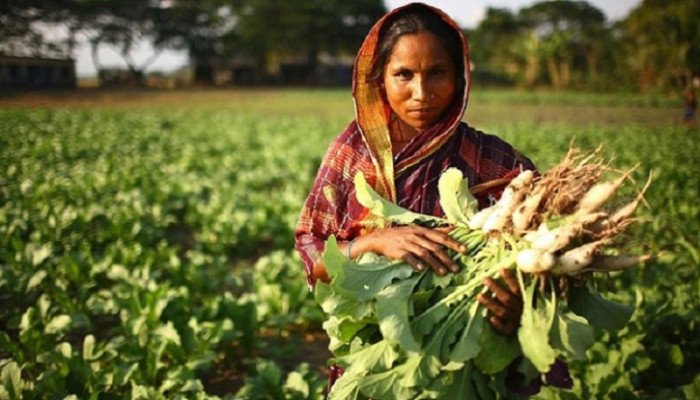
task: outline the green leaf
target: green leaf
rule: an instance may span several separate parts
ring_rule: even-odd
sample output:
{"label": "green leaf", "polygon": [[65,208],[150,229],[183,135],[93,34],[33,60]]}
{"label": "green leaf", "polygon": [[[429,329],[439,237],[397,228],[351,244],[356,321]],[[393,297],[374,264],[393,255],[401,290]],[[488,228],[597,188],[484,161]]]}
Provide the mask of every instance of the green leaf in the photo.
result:
{"label": "green leaf", "polygon": [[166,324],[162,325],[155,329],[153,333],[163,339],[167,343],[172,343],[177,346],[181,346],[180,336],[178,332],[174,327],[173,323],[169,320]]}
{"label": "green leaf", "polygon": [[464,362],[477,356],[481,348],[480,342],[481,334],[484,328],[484,317],[478,313],[479,307],[479,303],[475,301],[469,309],[468,311],[467,322],[466,326],[462,332],[460,337],[456,343],[453,350],[450,355],[450,360],[456,362]]}
{"label": "green leaf", "polygon": [[489,384],[490,382],[490,376],[486,375],[480,371],[477,367],[471,371],[470,377],[478,394],[477,398],[484,400],[496,400],[496,394]]}
{"label": "green leaf", "polygon": [[470,376],[474,368],[472,363],[466,363],[463,368],[450,374],[445,374],[434,381],[433,382],[430,388],[438,394],[440,399],[476,399],[478,398]]}
{"label": "green leaf", "polygon": [[11,357],[18,358],[22,353],[22,349],[7,333],[0,331],[0,349],[2,349]]}
{"label": "green leaf", "polygon": [[314,289],[314,296],[316,301],[327,315],[333,315],[341,317],[350,317],[355,320],[363,320],[372,314],[373,308],[371,302],[360,301],[354,298],[351,298],[335,291],[328,285],[319,281]]}
{"label": "green leaf", "polygon": [[423,354],[430,356],[437,357],[438,359],[448,361],[449,346],[456,340],[457,333],[465,326],[467,316],[465,310],[468,303],[460,303],[451,310],[445,321],[441,322],[436,331],[427,337],[427,341],[423,345]]}
{"label": "green leaf", "polygon": [[125,385],[130,382],[133,374],[138,370],[139,364],[135,363],[127,364],[121,363],[116,366],[115,376],[114,379],[116,384],[120,386]]}
{"label": "green leaf", "polygon": [[416,352],[420,350],[420,346],[413,335],[410,324],[409,319],[412,313],[411,301],[410,300],[414,287],[421,277],[416,274],[413,278],[400,281],[388,286],[378,293],[376,297],[376,312],[380,330],[385,340],[391,341],[397,343],[405,350],[411,352]]}
{"label": "green leaf", "polygon": [[398,358],[399,354],[391,343],[385,340],[376,343],[337,359],[338,364],[343,367],[355,371],[364,371],[368,373],[378,371],[389,369]]}
{"label": "green leaf", "polygon": [[416,387],[421,388],[427,386],[433,378],[437,377],[441,372],[441,367],[442,365],[438,357],[426,356],[410,355],[406,363],[406,369],[401,384],[406,387]]}
{"label": "green leaf", "polygon": [[27,291],[28,292],[35,288],[36,287],[41,284],[46,277],[47,275],[46,271],[42,270],[38,270],[32,275],[27,284],[26,292]]}
{"label": "green leaf", "polygon": [[64,342],[60,342],[54,349],[56,354],[60,354],[63,358],[67,359],[71,359],[72,357],[72,347],[70,343]]}
{"label": "green leaf", "polygon": [[682,387],[683,392],[687,399],[696,399],[700,398],[700,374],[697,374],[691,383]]}
{"label": "green leaf", "polygon": [[347,371],[333,384],[331,391],[328,396],[328,400],[356,400],[365,397],[360,397],[359,386],[360,379],[365,375],[363,374],[354,374]]}
{"label": "green leaf", "polygon": [[[479,338],[479,346],[481,350],[474,360],[474,363],[480,371],[486,374],[494,374],[502,371],[518,357],[521,353],[518,342],[514,337],[501,334],[495,331],[489,323],[482,321],[483,326],[481,334]],[[479,316],[482,320],[486,317]]]}
{"label": "green leaf", "polygon": [[31,254],[32,266],[36,266],[40,264],[50,256],[52,252],[52,248],[50,244],[44,244],[36,248],[31,245],[27,245],[27,249]]}
{"label": "green leaf", "polygon": [[21,378],[21,369],[17,363],[13,361],[2,363],[7,360],[2,360],[0,363],[0,388],[3,388],[7,391],[9,399],[18,399],[22,398],[22,392],[24,385],[24,383]]}
{"label": "green leaf", "polygon": [[22,315],[19,326],[20,330],[20,336],[22,336],[29,332],[31,332],[37,322],[36,313],[37,315],[36,308],[32,307],[28,307]]}
{"label": "green leaf", "polygon": [[340,282],[333,281],[332,285],[341,288],[342,292],[361,300],[368,300],[375,297],[380,291],[390,284],[396,279],[406,279],[415,273],[410,265],[401,262],[389,261],[383,258],[371,263],[360,264],[350,261],[346,261],[343,266],[344,272],[344,276]]}
{"label": "green leaf", "polygon": [[469,220],[477,210],[478,204],[477,200],[470,193],[468,187],[468,180],[463,178],[462,172],[456,168],[449,168],[441,174],[438,182],[439,200],[442,208],[448,221],[454,224],[468,225]]}
{"label": "green leaf", "polygon": [[[537,308],[533,307],[537,280],[533,279],[532,283],[523,292],[523,311],[521,319],[521,325],[518,331],[518,337],[523,354],[531,361],[540,372],[547,372],[556,359],[556,352],[551,346],[549,342],[549,332],[553,322],[556,310],[556,304],[554,296],[551,301],[547,301],[543,296],[538,296],[537,301]],[[521,274],[519,272],[518,276],[521,286],[521,291],[523,286]],[[556,295],[552,292],[552,296]]]}
{"label": "green leaf", "polygon": [[440,326],[441,322],[447,317],[450,311],[449,307],[440,301],[429,308],[412,321],[412,327],[414,332],[420,337],[430,334],[435,329]]}
{"label": "green leaf", "polygon": [[131,383],[132,387],[130,398],[133,400],[146,399],[150,399],[153,391],[152,388],[150,391],[148,387],[136,383],[132,381]]}
{"label": "green leaf", "polygon": [[550,332],[550,338],[553,347],[564,353],[573,360],[586,360],[586,351],[594,344],[595,338],[594,330],[588,323],[586,319],[571,312],[558,312]]}
{"label": "green leaf", "polygon": [[92,361],[94,356],[95,340],[95,338],[91,333],[84,338],[83,345],[83,359],[86,361]]}
{"label": "green leaf", "polygon": [[573,286],[570,290],[568,302],[568,306],[574,313],[583,317],[595,328],[615,331],[623,328],[628,322],[634,311],[633,307],[605,299],[598,293],[587,286],[583,286],[579,287]]}
{"label": "green leaf", "polygon": [[337,240],[334,235],[331,235],[325,243],[325,249],[322,257],[327,273],[331,279],[331,283],[333,283],[337,280],[342,281],[344,278],[344,269],[343,267],[347,259],[340,250],[337,244]]}
{"label": "green leaf", "polygon": [[285,391],[290,391],[302,398],[307,399],[311,393],[309,384],[306,381],[301,373],[296,371],[291,371],[288,375],[286,380],[284,386]]}
{"label": "green leaf", "polygon": [[368,321],[358,321],[350,317],[339,317],[331,316],[323,323],[323,327],[330,339],[329,349],[333,352],[351,341],[354,336],[368,325]]}
{"label": "green leaf", "polygon": [[51,319],[46,325],[44,329],[44,333],[49,334],[54,334],[62,332],[69,329],[72,320],[70,316],[63,314],[64,315],[59,315]]}
{"label": "green leaf", "polygon": [[355,176],[354,180],[356,195],[359,203],[370,210],[373,215],[383,217],[392,222],[402,225],[408,225],[418,223],[422,225],[432,226],[443,225],[447,222],[443,219],[432,216],[416,213],[399,206],[382,197],[372,189],[365,179],[364,174],[360,171]]}
{"label": "green leaf", "polygon": [[180,385],[178,392],[182,393],[186,393],[191,392],[197,394],[201,393],[204,389],[202,382],[198,379],[189,379],[183,382],[178,379],[177,381],[177,385]]}
{"label": "green leaf", "polygon": [[683,353],[679,345],[677,344],[672,344],[669,350],[669,359],[672,365],[680,367],[683,366],[684,362],[684,358]]}
{"label": "green leaf", "polygon": [[415,397],[416,391],[429,384],[432,379],[440,373],[440,363],[438,359],[434,357],[425,357],[417,355],[412,355],[407,358],[405,362],[386,371],[378,373],[370,374],[361,379],[359,386],[362,393],[372,398],[387,399],[406,399]]}

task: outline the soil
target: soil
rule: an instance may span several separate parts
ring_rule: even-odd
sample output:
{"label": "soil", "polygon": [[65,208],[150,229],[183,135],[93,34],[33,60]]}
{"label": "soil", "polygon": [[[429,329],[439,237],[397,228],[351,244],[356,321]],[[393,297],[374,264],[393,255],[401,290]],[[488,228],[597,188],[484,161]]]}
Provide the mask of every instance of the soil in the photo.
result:
{"label": "soil", "polygon": [[253,351],[251,357],[249,349],[244,349],[234,343],[224,351],[227,355],[216,361],[207,374],[201,377],[207,393],[218,396],[233,395],[243,386],[249,370],[253,369],[255,365],[245,365],[244,360],[254,360],[256,357],[273,360],[278,364],[285,374],[297,368],[300,364],[305,363],[323,379],[327,377],[329,370],[326,364],[328,360],[332,355],[328,349],[329,340],[325,332],[319,327],[304,328],[298,327],[293,327],[286,331],[282,332],[268,330],[261,333],[262,349]]}

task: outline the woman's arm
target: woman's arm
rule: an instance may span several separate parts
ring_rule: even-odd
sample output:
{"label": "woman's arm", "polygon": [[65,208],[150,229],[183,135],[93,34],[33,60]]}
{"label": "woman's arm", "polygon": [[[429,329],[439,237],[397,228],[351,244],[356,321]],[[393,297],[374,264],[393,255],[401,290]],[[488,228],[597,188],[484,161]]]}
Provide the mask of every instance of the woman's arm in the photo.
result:
{"label": "woman's arm", "polygon": [[[463,245],[449,236],[446,230],[439,230],[416,226],[397,227],[381,229],[356,238],[350,241],[338,242],[338,246],[341,251],[353,259],[364,253],[371,252],[392,259],[403,260],[415,269],[419,271],[430,268],[440,275],[445,275],[450,271],[455,273],[459,271],[459,265],[446,253],[448,248],[458,252],[463,252],[467,250]],[[325,282],[329,279],[324,265],[320,257],[313,265],[313,277]]]}

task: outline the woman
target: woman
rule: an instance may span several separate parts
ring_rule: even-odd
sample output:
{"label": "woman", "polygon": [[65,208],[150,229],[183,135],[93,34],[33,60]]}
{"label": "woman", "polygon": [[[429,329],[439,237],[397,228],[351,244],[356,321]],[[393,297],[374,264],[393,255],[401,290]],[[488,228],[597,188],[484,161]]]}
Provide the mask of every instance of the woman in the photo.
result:
{"label": "woman", "polygon": [[[368,34],[356,58],[353,83],[356,118],[331,144],[324,158],[312,189],[305,203],[296,231],[296,247],[304,263],[310,287],[318,280],[328,280],[321,258],[325,240],[335,234],[342,251],[351,259],[369,251],[394,259],[402,259],[419,271],[429,267],[441,275],[459,270],[445,250],[465,251],[461,245],[449,237],[447,231],[414,226],[385,226],[360,205],[355,196],[353,178],[358,171],[363,172],[368,182],[379,194],[403,207],[416,212],[441,216],[443,212],[439,204],[437,185],[440,174],[449,167],[458,167],[471,184],[492,188],[475,194],[481,206],[488,205],[512,177],[524,169],[534,169],[533,164],[501,139],[478,131],[461,122],[467,103],[470,82],[468,49],[466,39],[456,24],[443,12],[427,5],[414,3],[394,10],[378,21]],[[488,279],[484,282],[490,291],[478,299],[491,312],[490,322],[497,331],[507,335],[516,331],[522,309],[522,302],[517,283],[511,274],[502,272],[503,282]]]}

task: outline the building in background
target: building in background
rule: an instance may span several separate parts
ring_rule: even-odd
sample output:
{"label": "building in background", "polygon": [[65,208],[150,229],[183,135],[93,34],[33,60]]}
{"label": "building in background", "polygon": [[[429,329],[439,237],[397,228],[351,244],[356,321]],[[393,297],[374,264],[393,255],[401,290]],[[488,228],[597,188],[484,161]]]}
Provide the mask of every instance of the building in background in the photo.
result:
{"label": "building in background", "polygon": [[0,88],[25,89],[70,88],[76,88],[75,60],[71,59],[37,58],[39,57],[21,57],[0,55]]}

